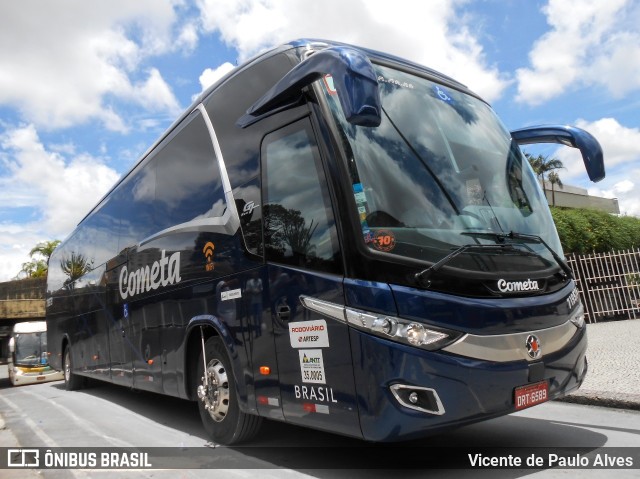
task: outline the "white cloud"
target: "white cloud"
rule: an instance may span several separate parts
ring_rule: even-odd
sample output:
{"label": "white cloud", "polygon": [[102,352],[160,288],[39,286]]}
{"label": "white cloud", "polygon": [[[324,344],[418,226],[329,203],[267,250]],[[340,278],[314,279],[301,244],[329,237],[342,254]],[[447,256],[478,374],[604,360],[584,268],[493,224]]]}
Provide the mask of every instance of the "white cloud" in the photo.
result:
{"label": "white cloud", "polygon": [[621,213],[640,216],[640,196],[637,191],[640,184],[640,128],[631,128],[621,125],[615,118],[605,118],[592,122],[580,119],[575,122],[577,126],[591,133],[599,142],[602,146],[606,173],[605,179],[595,185],[586,181],[586,174],[580,154],[576,149],[564,147],[557,149],[551,156],[560,159],[567,168],[560,173],[562,179],[569,183],[582,183],[588,188],[590,194],[610,198],[618,198]]}
{"label": "white cloud", "polygon": [[180,109],[179,105],[171,90],[170,86],[165,82],[160,73],[156,68],[152,68],[146,81],[134,85],[130,92],[132,93],[131,100],[137,100],[145,109],[155,111],[167,111],[177,114]]}
{"label": "white cloud", "polygon": [[618,192],[619,193],[626,193],[631,192],[634,188],[635,186],[633,182],[629,180],[624,180],[614,185],[614,191]]}
{"label": "white cloud", "polygon": [[550,0],[543,9],[551,29],[537,40],[529,55],[531,67],[518,69],[516,73],[518,85],[518,100],[531,105],[541,104],[575,86],[599,85],[618,98],[630,91],[640,88],[640,34],[637,30],[637,23],[640,19],[640,6],[629,0],[584,0],[577,2],[562,0]]}
{"label": "white cloud", "polygon": [[[201,86],[201,92],[205,90],[212,85],[218,80],[231,71],[235,68],[231,63],[225,62],[215,69],[208,68],[203,71],[199,78],[199,82]],[[199,95],[194,95],[192,99],[193,101]]]}
{"label": "white cloud", "polygon": [[490,101],[497,99],[508,84],[508,80],[493,66],[487,64],[482,47],[470,30],[470,19],[457,13],[456,7],[465,3],[464,0],[396,1],[392,3],[382,0],[326,0],[322,2],[300,2],[296,0],[246,0],[231,2],[224,0],[198,0],[203,30],[219,32],[221,39],[239,52],[241,61],[263,49],[298,38],[321,38],[349,43],[397,55],[438,70],[464,83]]}
{"label": "white cloud", "polygon": [[181,48],[187,51],[191,51],[195,49],[197,45],[198,41],[198,30],[196,24],[189,23],[184,25],[177,39],[177,45]]}
{"label": "white cloud", "polygon": [[75,148],[68,146],[64,149],[71,153],[68,157],[45,146],[41,141],[34,126],[30,125],[5,132],[0,138],[0,158],[5,165],[7,174],[0,176],[0,189],[2,193],[0,210],[21,207],[33,212],[26,222],[15,223],[7,219],[0,224],[0,250],[2,257],[0,264],[0,280],[8,280],[16,275],[22,263],[28,260],[27,252],[39,241],[65,238],[86,213],[88,206],[95,204],[111,187],[120,176],[100,160],[87,154],[75,154]]}
{"label": "white cloud", "polygon": [[[34,229],[26,225],[17,229],[17,225],[7,225],[0,223],[0,282],[8,281],[16,277],[21,269],[22,264],[30,260],[28,252],[39,242],[46,239],[38,234],[34,234]],[[15,244],[14,240],[20,242]]]}
{"label": "white cloud", "polygon": [[81,0],[70,0],[63,2],[40,2],[33,0],[24,0],[20,2],[3,2],[2,7],[2,26],[0,37],[0,103],[18,109],[25,120],[41,128],[51,129],[68,127],[91,120],[101,121],[109,130],[126,131],[127,126],[116,110],[105,101],[106,96],[134,101],[147,108],[153,103],[149,99],[159,94],[158,101],[153,104],[155,110],[163,109],[175,114],[179,104],[158,70],[150,70],[146,79],[139,80],[136,70],[142,60],[150,56],[194,44],[193,32],[183,31],[178,42],[174,42],[176,17],[172,2],[114,0],[89,2]]}
{"label": "white cloud", "polygon": [[580,119],[575,122],[576,126],[590,132],[600,143],[602,147],[605,161],[605,165],[608,169],[621,164],[636,162],[640,161],[640,128],[631,128],[623,126],[615,118],[603,118],[594,122],[590,122]]}

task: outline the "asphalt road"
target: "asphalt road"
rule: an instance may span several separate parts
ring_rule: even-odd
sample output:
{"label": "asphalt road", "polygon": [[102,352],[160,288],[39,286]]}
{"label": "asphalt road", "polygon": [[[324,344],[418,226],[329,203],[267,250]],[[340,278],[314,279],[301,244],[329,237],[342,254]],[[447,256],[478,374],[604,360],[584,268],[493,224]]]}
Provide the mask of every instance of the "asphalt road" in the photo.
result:
{"label": "asphalt road", "polygon": [[[458,448],[466,453],[496,447],[508,452],[513,447],[544,448],[544,453],[567,446],[585,448],[592,452],[618,453],[609,447],[637,447],[640,443],[640,412],[555,402],[545,404],[507,416],[417,441],[390,445],[374,445],[357,440],[274,422],[266,422],[257,438],[248,447],[204,449],[209,444],[194,403],[106,384],[79,391],[67,392],[61,382],[12,388],[6,379],[0,381],[0,414],[4,420],[5,430],[0,432],[0,446],[45,447],[170,447],[178,457],[181,451],[199,451],[192,459],[194,465],[203,465],[211,469],[124,471],[88,470],[48,470],[30,473],[32,477],[56,478],[91,477],[276,477],[370,477],[380,471],[370,470],[371,465],[379,465],[382,457],[385,467],[402,467],[404,459],[414,464],[417,453],[426,459],[431,452],[442,454],[440,447]],[[584,477],[638,477],[638,457],[634,470],[556,469],[537,470],[525,469],[488,469],[463,471],[463,476],[484,477],[570,477],[574,474]],[[0,477],[28,478],[27,471],[0,471]],[[418,477],[434,473],[426,469],[403,471],[403,476]],[[462,477],[458,471],[440,471],[439,477]]]}

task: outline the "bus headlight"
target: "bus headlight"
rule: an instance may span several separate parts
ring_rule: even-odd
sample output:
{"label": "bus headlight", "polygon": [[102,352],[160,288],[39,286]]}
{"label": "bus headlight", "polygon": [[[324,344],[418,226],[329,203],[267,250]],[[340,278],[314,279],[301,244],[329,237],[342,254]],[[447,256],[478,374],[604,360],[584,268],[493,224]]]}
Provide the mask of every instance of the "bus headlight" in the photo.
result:
{"label": "bus headlight", "polygon": [[419,346],[426,342],[427,338],[427,333],[425,328],[421,325],[417,323],[411,323],[406,329],[406,338],[411,345]]}
{"label": "bus headlight", "polygon": [[394,316],[381,315],[371,312],[361,310],[303,295],[300,298],[301,303],[308,309],[346,323],[353,328],[390,340],[428,350],[436,350],[441,349],[458,340],[464,333],[435,326],[421,322],[408,320]]}
{"label": "bus headlight", "polygon": [[406,330],[406,337],[409,343],[416,346],[430,345],[447,339],[449,335],[443,332],[431,330],[426,328],[422,325],[417,323],[411,323]]}
{"label": "bus headlight", "polygon": [[356,328],[381,337],[403,343],[429,350],[436,350],[445,347],[458,339],[462,333],[442,328],[436,328],[429,325],[396,317],[378,316],[373,313],[353,309],[346,307],[345,313],[348,324]]}

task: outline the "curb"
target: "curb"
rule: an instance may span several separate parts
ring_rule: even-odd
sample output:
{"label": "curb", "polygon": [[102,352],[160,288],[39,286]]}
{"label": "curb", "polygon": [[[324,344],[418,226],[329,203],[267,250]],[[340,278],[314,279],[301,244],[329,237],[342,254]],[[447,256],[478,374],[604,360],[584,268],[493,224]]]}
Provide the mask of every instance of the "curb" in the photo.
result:
{"label": "curb", "polygon": [[580,390],[563,397],[555,399],[557,401],[578,404],[613,408],[640,411],[640,394],[614,393],[590,390]]}

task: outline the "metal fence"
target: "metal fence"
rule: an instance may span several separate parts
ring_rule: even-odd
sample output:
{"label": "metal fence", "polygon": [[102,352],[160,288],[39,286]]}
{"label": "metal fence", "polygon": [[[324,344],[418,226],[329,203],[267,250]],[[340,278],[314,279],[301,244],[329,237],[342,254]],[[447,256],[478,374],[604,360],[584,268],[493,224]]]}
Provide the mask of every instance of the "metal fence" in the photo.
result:
{"label": "metal fence", "polygon": [[635,319],[640,317],[640,249],[605,253],[598,253],[583,255],[570,254],[566,258],[568,263],[574,274],[576,282],[585,310],[585,318],[588,323],[595,323],[602,320]]}

